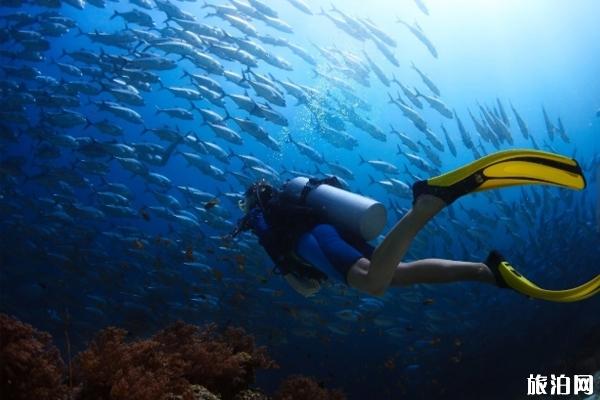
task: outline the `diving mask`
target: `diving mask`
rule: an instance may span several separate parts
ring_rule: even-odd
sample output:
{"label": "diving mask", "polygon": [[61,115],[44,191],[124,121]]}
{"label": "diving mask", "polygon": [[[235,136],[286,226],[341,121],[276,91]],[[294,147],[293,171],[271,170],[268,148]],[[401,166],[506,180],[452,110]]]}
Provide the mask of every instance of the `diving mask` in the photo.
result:
{"label": "diving mask", "polygon": [[263,179],[251,185],[245,193],[243,199],[238,200],[238,206],[242,211],[246,213],[252,208],[257,205],[262,208],[264,208],[264,205],[271,199],[273,192],[274,188]]}

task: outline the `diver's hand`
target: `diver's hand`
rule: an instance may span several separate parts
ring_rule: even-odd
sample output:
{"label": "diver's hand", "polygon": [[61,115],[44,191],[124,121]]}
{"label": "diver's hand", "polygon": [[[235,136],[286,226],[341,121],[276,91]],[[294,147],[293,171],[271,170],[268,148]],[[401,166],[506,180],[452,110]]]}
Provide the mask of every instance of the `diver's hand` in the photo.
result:
{"label": "diver's hand", "polygon": [[299,278],[290,273],[283,275],[284,278],[293,289],[305,297],[312,297],[320,290],[321,286],[317,280],[308,278]]}

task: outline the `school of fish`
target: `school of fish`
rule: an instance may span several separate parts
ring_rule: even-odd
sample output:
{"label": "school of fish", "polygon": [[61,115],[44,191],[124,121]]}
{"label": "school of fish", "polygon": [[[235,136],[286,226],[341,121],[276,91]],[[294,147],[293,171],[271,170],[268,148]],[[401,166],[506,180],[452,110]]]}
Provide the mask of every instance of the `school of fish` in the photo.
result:
{"label": "school of fish", "polygon": [[[463,115],[443,99],[443,88],[397,47],[397,36],[412,36],[433,61],[443,57],[421,26],[398,17],[396,32],[385,32],[374,20],[344,12],[341,1],[327,9],[302,0],[272,1],[263,0],[195,1],[147,0],[4,0],[0,7],[0,96],[3,106],[0,112],[0,225],[3,238],[1,303],[8,309],[19,309],[26,298],[32,320],[41,309],[49,320],[60,321],[60,314],[67,308],[82,338],[108,323],[119,324],[138,334],[164,325],[168,320],[243,320],[258,337],[281,343],[300,338],[344,337],[357,332],[376,332],[410,354],[401,363],[409,370],[437,359],[440,335],[454,338],[445,357],[451,364],[461,362],[462,341],[484,315],[481,309],[498,305],[497,292],[481,300],[481,290],[465,284],[459,299],[454,289],[423,285],[377,298],[364,297],[335,281],[314,298],[304,300],[291,292],[273,271],[271,262],[249,232],[233,242],[223,240],[241,215],[236,206],[246,187],[261,177],[276,185],[294,176],[337,176],[346,188],[381,200],[387,205],[390,225],[410,208],[412,182],[449,170],[448,160],[462,158],[466,161],[515,145],[553,151],[555,144],[568,145],[572,139],[562,120],[539,106],[547,132],[533,132],[511,101],[474,102]],[[561,250],[544,245],[569,235],[583,238],[600,230],[600,206],[586,207],[594,195],[525,186],[510,193],[488,192],[474,196],[473,203],[460,202],[429,224],[416,239],[409,254],[411,259],[437,256],[480,260],[489,247],[488,238],[500,235],[516,245],[511,254],[514,264],[535,264],[537,255]],[[347,49],[331,44],[310,43],[294,34],[296,26],[279,15],[284,9],[316,24],[329,24],[357,46]],[[396,122],[383,125],[371,116],[374,110],[364,93],[378,93],[387,100],[385,112]],[[579,159],[590,184],[597,184],[600,157]],[[555,267],[531,274],[559,281],[565,272]],[[384,144],[389,151],[377,158],[366,157],[372,144]],[[421,0],[414,2],[425,19],[430,11]],[[304,70],[305,80],[291,80],[288,73]],[[531,228],[549,221],[542,237]],[[414,76],[400,75],[399,65],[409,66]],[[271,312],[279,312],[281,317],[273,322]],[[570,268],[570,277],[583,267]],[[432,110],[437,118],[423,117]],[[586,257],[584,248],[575,257]],[[482,209],[475,204],[493,204]]]}

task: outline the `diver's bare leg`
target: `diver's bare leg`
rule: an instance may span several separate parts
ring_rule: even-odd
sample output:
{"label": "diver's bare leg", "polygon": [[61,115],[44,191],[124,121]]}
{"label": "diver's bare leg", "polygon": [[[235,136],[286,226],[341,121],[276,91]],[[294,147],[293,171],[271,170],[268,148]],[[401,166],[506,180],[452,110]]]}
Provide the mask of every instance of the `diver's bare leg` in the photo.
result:
{"label": "diver's bare leg", "polygon": [[417,200],[412,208],[391,230],[375,250],[370,261],[361,258],[349,271],[347,277],[349,285],[363,291],[376,295],[383,294],[392,281],[397,267],[407,251],[412,241],[417,234],[425,225],[430,220],[445,207],[445,203],[439,198],[429,195],[421,195]]}
{"label": "diver's bare leg", "polygon": [[467,262],[439,259],[424,259],[406,263],[400,263],[397,267],[390,286],[404,286],[422,283],[443,283],[461,281],[476,281],[496,285],[496,280],[493,274],[484,263]]}

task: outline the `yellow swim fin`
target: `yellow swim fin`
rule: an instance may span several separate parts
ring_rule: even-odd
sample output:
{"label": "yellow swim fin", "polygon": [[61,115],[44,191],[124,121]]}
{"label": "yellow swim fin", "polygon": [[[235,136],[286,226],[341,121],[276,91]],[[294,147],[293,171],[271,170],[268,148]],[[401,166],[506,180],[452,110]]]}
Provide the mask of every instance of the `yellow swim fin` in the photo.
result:
{"label": "yellow swim fin", "polygon": [[468,193],[517,185],[534,184],[543,184],[575,189],[583,189],[587,185],[582,170],[576,160],[557,154],[542,151],[526,149],[512,149],[489,154],[464,166],[439,176],[416,182],[413,186],[413,198],[414,202],[422,194],[430,194],[440,198],[447,204]]}
{"label": "yellow swim fin", "polygon": [[533,298],[555,302],[574,302],[586,299],[596,294],[600,293],[600,274],[589,281],[575,288],[564,290],[549,290],[543,289],[527,279],[521,274],[497,252],[492,251],[485,263],[494,273],[500,287],[507,287],[525,295]]}

